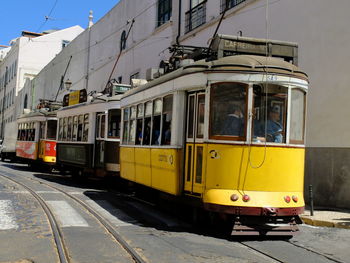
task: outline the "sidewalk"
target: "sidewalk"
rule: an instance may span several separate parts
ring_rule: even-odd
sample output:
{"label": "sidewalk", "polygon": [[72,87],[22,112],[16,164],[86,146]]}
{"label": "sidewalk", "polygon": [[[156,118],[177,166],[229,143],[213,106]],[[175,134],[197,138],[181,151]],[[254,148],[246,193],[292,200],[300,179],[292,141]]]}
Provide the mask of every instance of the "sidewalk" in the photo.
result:
{"label": "sidewalk", "polygon": [[322,209],[318,208],[314,209],[314,215],[310,217],[310,210],[305,208],[305,212],[299,217],[302,219],[305,224],[316,226],[329,227],[334,227],[339,228],[350,229],[350,211],[341,211]]}

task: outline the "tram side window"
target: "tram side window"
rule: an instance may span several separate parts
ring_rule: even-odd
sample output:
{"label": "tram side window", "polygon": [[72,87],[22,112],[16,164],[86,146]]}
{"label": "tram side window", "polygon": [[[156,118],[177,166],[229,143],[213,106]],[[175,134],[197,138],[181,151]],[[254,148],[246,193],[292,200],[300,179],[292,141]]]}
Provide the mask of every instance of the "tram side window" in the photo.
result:
{"label": "tram side window", "polygon": [[211,89],[210,116],[210,139],[229,140],[244,140],[246,135],[247,111],[247,90],[248,86],[246,84],[238,83],[221,83],[212,85]]}
{"label": "tram side window", "polygon": [[128,140],[129,122],[128,123],[129,119],[129,108],[125,108],[124,110],[123,108],[123,143],[126,144],[127,144]]}
{"label": "tram side window", "polygon": [[30,123],[29,135],[28,136],[28,141],[34,141],[35,139],[35,123]]}
{"label": "tram side window", "polygon": [[57,122],[57,120],[48,120],[47,123],[47,139],[54,140],[56,140]]}
{"label": "tram side window", "polygon": [[304,142],[305,116],[305,92],[299,89],[295,88],[291,89],[291,98],[290,129],[290,142],[292,143],[299,144],[303,144]]}
{"label": "tram side window", "polygon": [[72,141],[77,141],[78,125],[78,116],[74,116],[73,119],[73,128]]}
{"label": "tram side window", "polygon": [[83,136],[82,141],[83,141],[87,142],[88,140],[89,123],[89,114],[85,114],[84,117],[84,125]]}
{"label": "tram side window", "polygon": [[144,106],[143,104],[139,104],[138,106],[137,104],[137,114],[136,131],[136,140],[135,144],[137,145],[141,145],[142,144],[143,136],[143,124],[144,110]]}
{"label": "tram side window", "polygon": [[68,126],[67,131],[67,141],[72,141],[72,125],[73,125],[72,121],[72,117],[68,117],[67,128]]}
{"label": "tram side window", "polygon": [[173,95],[169,95],[163,98],[163,114],[162,137],[162,145],[170,145],[171,143],[171,125],[172,121],[173,101]]}
{"label": "tram side window", "polygon": [[84,119],[83,115],[79,115],[78,118],[78,126],[77,141],[82,141],[83,131],[83,125]]}
{"label": "tram side window", "polygon": [[41,139],[45,139],[45,122],[40,122],[39,137]]}
{"label": "tram side window", "polygon": [[145,112],[144,125],[143,140],[142,144],[145,145],[150,145],[152,125],[152,117],[153,105],[152,101],[149,101],[145,103]]}
{"label": "tram side window", "polygon": [[105,119],[106,115],[101,115],[101,125],[100,136],[101,138],[105,138],[105,124],[106,126]]}
{"label": "tram side window", "polygon": [[67,117],[63,118],[63,139],[62,137],[63,141],[65,141],[67,140],[67,131],[68,127],[67,126]]}
{"label": "tram side window", "polygon": [[130,108],[130,120],[129,137],[129,143],[131,144],[135,144],[136,132],[136,107],[134,106]]}
{"label": "tram side window", "polygon": [[108,111],[108,137],[111,138],[119,138],[120,136],[120,127],[121,115],[121,111],[118,109],[113,109]]}
{"label": "tram side window", "polygon": [[59,128],[58,139],[60,142],[63,138],[63,120],[61,117],[59,120]]}
{"label": "tram side window", "polygon": [[253,85],[254,101],[254,107],[253,112],[254,116],[253,123],[253,142],[261,142],[286,143],[285,133],[286,135],[286,119],[287,115],[286,108],[287,110],[288,89],[289,88],[277,85],[270,84],[268,85]]}
{"label": "tram side window", "polygon": [[160,145],[161,129],[161,122],[162,104],[162,99],[159,98],[154,101],[153,114],[152,131],[152,135],[151,144],[154,145]]}

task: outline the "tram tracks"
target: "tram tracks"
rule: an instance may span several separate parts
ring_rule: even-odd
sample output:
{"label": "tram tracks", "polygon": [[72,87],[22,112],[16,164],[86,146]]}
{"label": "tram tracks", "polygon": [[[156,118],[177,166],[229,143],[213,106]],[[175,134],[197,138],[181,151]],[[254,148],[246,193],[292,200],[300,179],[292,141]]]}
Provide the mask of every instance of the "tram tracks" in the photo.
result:
{"label": "tram tracks", "polygon": [[[25,180],[32,181],[50,188],[65,195],[76,202],[97,219],[113,237],[127,252],[132,257],[135,262],[146,262],[139,253],[132,248],[118,232],[115,227],[100,215],[93,209],[83,201],[70,193],[39,179],[27,177],[21,177],[21,181]],[[262,246],[253,243],[242,241],[236,243],[238,243],[254,253],[272,262],[291,262],[280,255],[273,253]],[[58,244],[57,249],[60,256],[60,262],[70,262],[63,238],[63,236],[52,212],[50,217],[49,215],[48,218],[52,218],[53,222],[52,225],[56,224],[56,230],[52,230],[56,244]],[[321,262],[332,262],[343,263],[343,262],[333,257],[304,246],[291,241],[283,241],[283,243],[294,246],[298,248],[326,259]],[[24,183],[9,177],[14,175],[6,172],[1,172],[0,177],[1,176],[21,186],[30,192],[34,197],[37,196],[42,199],[36,192]],[[41,204],[43,201],[45,206],[45,200],[37,201]],[[46,208],[42,208],[45,210],[51,208],[46,205]],[[7,176],[1,174],[2,173],[9,175]],[[59,250],[58,246],[62,247]]]}
{"label": "tram tracks", "polygon": [[[66,192],[59,188],[46,183],[40,180],[30,178],[30,179],[23,177],[27,180],[30,180],[55,190],[56,191],[61,193],[73,200],[77,203],[92,215],[103,227],[122,248],[130,255],[134,262],[139,263],[146,263],[147,261],[131,246],[128,243],[109,221],[101,216],[97,212],[84,202],[78,198]],[[53,234],[56,247],[60,263],[71,263],[71,260],[69,256],[68,249],[64,241],[64,237],[59,225],[58,221],[55,216],[53,212],[49,206],[42,197],[38,195],[35,191],[24,183],[14,179],[6,175],[5,176],[6,172],[2,171],[0,174],[0,176],[22,187],[28,191],[39,203],[43,209],[47,217]]]}

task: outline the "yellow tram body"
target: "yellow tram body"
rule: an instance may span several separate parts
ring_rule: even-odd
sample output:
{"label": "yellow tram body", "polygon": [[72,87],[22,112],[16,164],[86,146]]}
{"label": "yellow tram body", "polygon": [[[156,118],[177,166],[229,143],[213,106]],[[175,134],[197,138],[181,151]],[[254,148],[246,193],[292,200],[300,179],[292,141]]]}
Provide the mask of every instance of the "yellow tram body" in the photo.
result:
{"label": "yellow tram body", "polygon": [[[276,58],[245,55],[226,57],[211,62],[199,61],[125,93],[121,101],[123,134],[120,150],[121,177],[175,196],[181,196],[197,200],[205,210],[235,216],[238,221],[239,216],[275,218],[282,217],[294,222],[298,214],[302,213],[304,206],[303,190],[304,178],[306,93],[308,88],[307,75],[291,64]],[[235,134],[225,128],[232,119],[238,114],[238,107],[240,112],[240,130]],[[277,132],[269,131],[274,125],[279,127]]]}
{"label": "yellow tram body", "polygon": [[122,165],[121,176],[123,178],[171,194],[176,195],[180,194],[181,166],[181,161],[183,156],[183,152],[177,149],[137,148],[122,147],[120,151],[120,161]]}
{"label": "yellow tram body", "polygon": [[[252,168],[249,164],[249,151],[251,158],[250,162],[254,165],[261,163],[264,156],[265,147],[252,147],[249,149],[248,146],[236,147],[229,145],[209,144],[207,152],[214,151],[218,153],[218,158],[207,158],[206,183],[203,190],[203,202],[207,204],[214,204],[228,206],[235,204],[235,206],[260,207],[269,206],[282,208],[289,207],[304,207],[303,193],[304,155],[304,149],[296,148],[267,147],[266,152],[267,159],[261,168],[257,169]],[[250,196],[249,202],[244,202],[241,198],[234,202],[230,198],[232,194],[246,194]],[[286,195],[298,197],[298,203],[292,202],[286,203],[284,199]],[[238,160],[234,163],[232,160]]]}

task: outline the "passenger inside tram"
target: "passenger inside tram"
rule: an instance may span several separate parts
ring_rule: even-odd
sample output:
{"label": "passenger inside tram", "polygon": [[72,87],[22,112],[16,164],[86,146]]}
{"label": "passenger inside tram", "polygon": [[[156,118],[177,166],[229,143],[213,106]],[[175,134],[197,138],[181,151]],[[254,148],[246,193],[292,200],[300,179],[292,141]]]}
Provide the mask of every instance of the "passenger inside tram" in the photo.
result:
{"label": "passenger inside tram", "polygon": [[[253,135],[253,142],[264,142],[285,143],[285,138],[284,134],[285,128],[284,109],[286,104],[287,98],[287,88],[282,86],[274,85],[267,86],[254,85],[254,108]],[[268,89],[268,92],[265,90]]]}
{"label": "passenger inside tram", "polygon": [[223,130],[223,134],[225,135],[238,136],[243,136],[244,132],[244,116],[240,106],[236,105],[233,105],[232,108],[231,113],[227,114]]}

